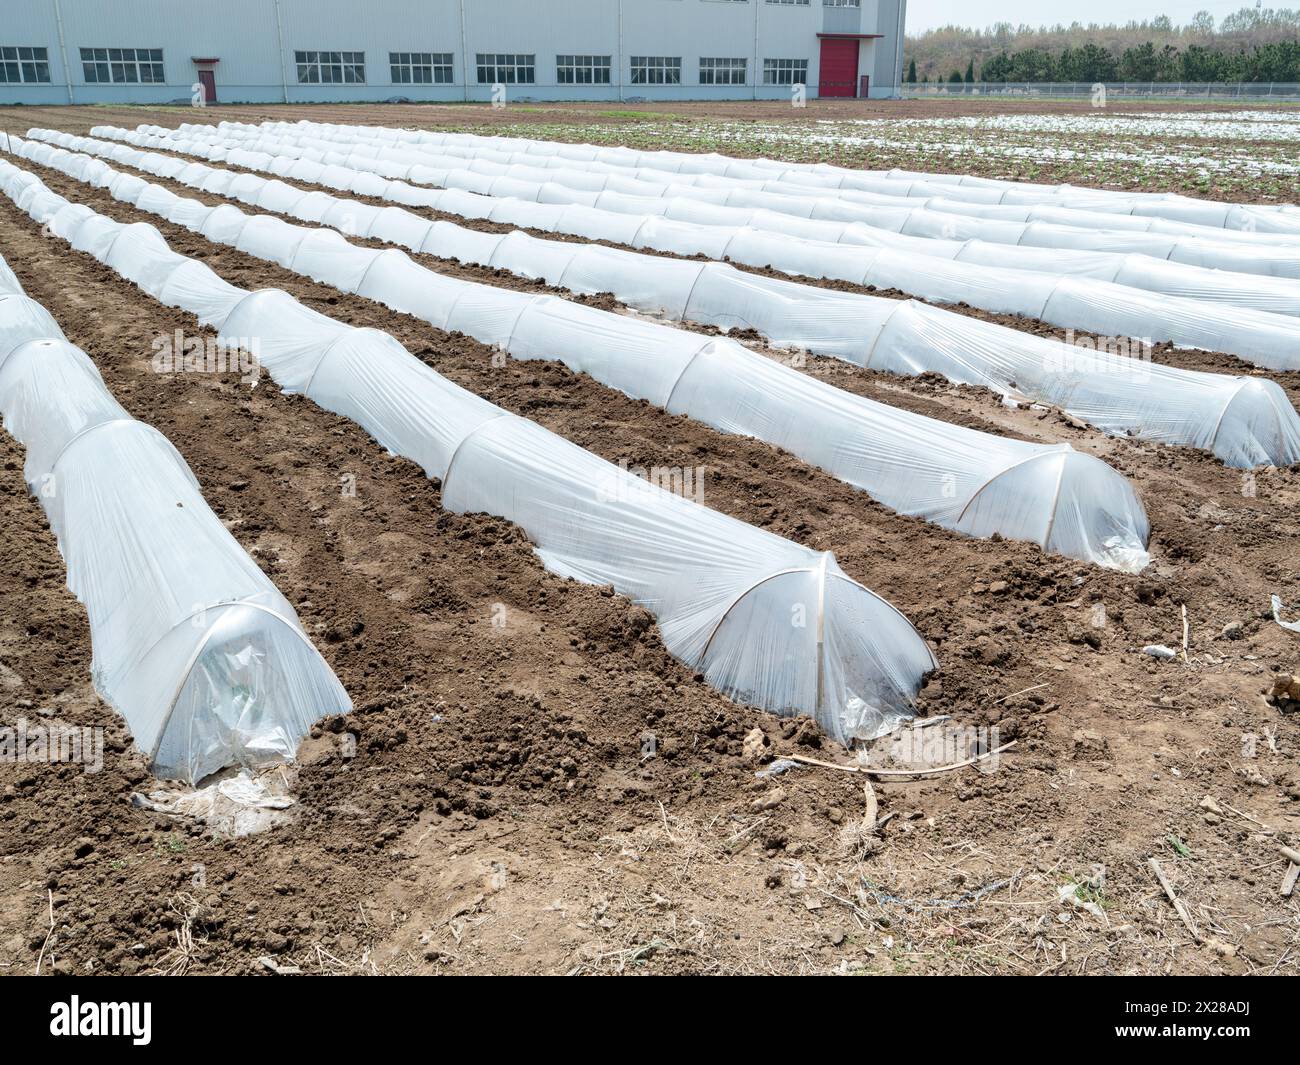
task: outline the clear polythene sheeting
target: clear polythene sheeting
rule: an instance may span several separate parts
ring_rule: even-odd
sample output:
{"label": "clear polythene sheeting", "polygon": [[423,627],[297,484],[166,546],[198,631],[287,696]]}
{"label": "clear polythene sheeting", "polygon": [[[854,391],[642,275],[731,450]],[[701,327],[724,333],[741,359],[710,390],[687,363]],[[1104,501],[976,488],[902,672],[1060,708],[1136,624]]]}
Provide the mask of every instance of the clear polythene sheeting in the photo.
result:
{"label": "clear polythene sheeting", "polygon": [[207,506],[188,467],[167,440],[154,429],[129,417],[110,395],[90,359],[66,340],[46,311],[9,285],[0,284],[0,407],[7,430],[27,448],[25,479],[44,507],[68,568],[68,586],[87,609],[93,648],[92,673],[98,692],[122,714],[157,775],[193,782],[230,764],[254,765],[293,758],[299,741],[320,716],[350,711],[349,698],[303,631],[294,611]]}
{"label": "clear polythene sheeting", "polygon": [[[527,165],[536,170],[587,176],[588,188],[618,187],[596,182],[600,175],[643,186],[642,194],[653,194],[652,186],[706,190],[724,189],[782,196],[791,202],[787,208],[797,213],[815,208],[798,207],[800,201],[847,207],[857,204],[905,210],[909,204],[924,204],[935,212],[1024,222],[1038,220],[1089,230],[1123,229],[1258,244],[1283,243],[1300,241],[1300,232],[1286,215],[1277,216],[1277,208],[1236,208],[1188,200],[1176,208],[1169,202],[1161,213],[1149,213],[1149,204],[1140,202],[1116,203],[1068,197],[1027,197],[1022,190],[1000,197],[970,196],[969,189],[917,183],[904,187],[896,181],[875,182],[871,191],[810,184],[803,174],[763,180],[674,173],[650,168],[617,166],[603,161],[576,162],[561,158],[541,157],[523,150],[494,150],[432,141],[428,146],[444,153],[484,162]],[[357,133],[369,143],[381,144],[362,129]],[[1260,228],[1261,217],[1274,223],[1274,228]],[[336,134],[339,140],[349,140],[354,134]]]}
{"label": "clear polythene sheeting", "polygon": [[[1082,286],[1094,282],[1174,296],[1182,300],[1267,312],[1267,317],[1242,316],[1232,332],[1207,328],[1204,316],[1176,314],[1182,303],[1166,309],[1165,338],[1199,348],[1221,343],[1246,359],[1260,351],[1275,361],[1293,325],[1272,315],[1300,316],[1300,246],[1257,250],[1125,233],[1109,234],[1067,229],[1064,249],[1026,246],[1045,237],[1042,226],[1015,226],[935,215],[926,224],[915,224],[914,211],[899,217],[915,237],[897,231],[899,219],[884,227],[806,218],[679,197],[659,198],[575,189],[458,169],[441,169],[377,159],[362,152],[330,153],[263,138],[245,148],[96,127],[108,135],[231,162],[244,167],[309,180],[414,205],[427,202],[416,189],[381,175],[396,175],[497,198],[491,213],[520,214],[520,205],[503,197],[586,206],[575,232],[675,251],[693,249],[716,256],[719,242],[734,260],[811,276],[826,276],[889,287],[907,287],[917,295],[943,302],[966,301],[987,310],[1045,316],[1061,325],[1048,301],[1052,285],[1071,280]],[[51,131],[32,130],[37,138],[122,159],[122,148]],[[1087,293],[1103,323],[1117,315],[1104,301],[1109,287]],[[743,228],[760,230],[751,243],[720,241],[720,234]],[[482,216],[484,209],[449,198],[442,206],[454,213]],[[1004,243],[975,239],[990,235]],[[849,246],[833,253],[831,243]]]}
{"label": "clear polythene sheeting", "polygon": [[[913,232],[906,221],[955,215],[1020,222],[1041,221],[1090,230],[1124,229],[1251,244],[1300,242],[1300,231],[1261,232],[1254,213],[1237,214],[1238,229],[1135,214],[1103,212],[1100,200],[1090,208],[1064,205],[1056,199],[1002,202],[995,196],[976,191],[974,203],[951,185],[906,187],[886,179],[875,179],[874,191],[835,187],[816,182],[808,175],[745,178],[705,174],[691,174],[592,159],[578,162],[564,157],[539,154],[534,150],[548,142],[527,142],[512,148],[486,147],[476,139],[466,144],[456,138],[472,135],[438,134],[417,142],[393,142],[371,127],[269,122],[256,127],[232,122],[217,128],[222,132],[286,134],[305,131],[321,142],[369,146],[381,159],[411,159],[412,149],[470,160],[466,165],[486,173],[507,173],[529,180],[553,180],[573,188],[620,191],[640,195],[686,195],[690,189],[707,200],[717,190],[754,194],[749,200],[713,199],[718,202],[755,206],[811,217],[854,219]],[[892,209],[856,214],[851,209],[856,205]],[[522,168],[510,171],[493,169],[494,164]],[[929,207],[928,211],[913,214],[912,207]],[[187,124],[187,132],[202,128]]]}
{"label": "clear polythene sheeting", "polygon": [[[508,269],[580,291],[608,291],[642,309],[722,326],[755,328],[777,343],[796,345],[862,365],[907,374],[937,371],[957,382],[984,385],[1009,396],[1055,404],[1111,433],[1209,449],[1231,466],[1288,465],[1300,456],[1300,420],[1277,384],[1181,370],[1117,356],[1095,355],[1083,348],[987,323],[928,306],[790,284],[737,271],[722,264],[704,265],[657,257],[629,259],[625,252],[564,242],[555,247],[519,234],[493,235],[428,220],[396,207],[381,209],[245,174],[239,174],[119,145],[97,145],[115,158],[184,183],[419,250]],[[171,197],[170,220],[233,242],[245,224],[240,211],[214,211],[195,201]],[[557,214],[585,213],[573,226],[580,229],[597,212],[512,201],[518,208],[508,214],[496,207],[490,217],[540,228],[561,226]],[[38,145],[30,149],[78,178],[100,184],[118,180],[104,162],[82,156],[61,157],[56,148]],[[483,200],[472,195],[404,188],[443,207],[449,199]],[[131,185],[140,192],[137,203],[164,202],[172,193]],[[735,253],[752,233],[728,231],[725,248]],[[396,196],[400,182],[388,185]]]}
{"label": "clear polythene sheeting", "polygon": [[[735,178],[779,180],[826,189],[856,189],[920,197],[944,193],[974,203],[1007,204],[1049,203],[1119,215],[1142,215],[1221,228],[1254,229],[1263,232],[1300,233],[1300,214],[1293,205],[1248,205],[1197,199],[1169,193],[1139,193],[1017,182],[1008,180],[902,171],[876,172],[855,170],[824,163],[812,164],[766,159],[737,159],[714,153],[702,154],[666,151],[644,152],[625,148],[567,144],[527,139],[372,127],[334,126],[326,127],[381,136],[395,143],[452,144],[512,151],[585,162],[592,161],[685,174],[710,174]],[[301,125],[323,126],[305,121]]]}
{"label": "clear polythene sheeting", "polygon": [[[1145,567],[1148,526],[1142,507],[1127,482],[1098,460],[1058,447],[1007,440],[902,411],[847,393],[763,357],[733,341],[706,337],[549,297],[505,291],[433,273],[399,252],[357,248],[334,233],[243,213],[225,205],[204,216],[186,208],[187,225],[210,236],[215,218],[220,241],[489,344],[499,345],[518,358],[555,358],[613,388],[723,430],[767,440],[834,474],[897,510],[979,537],[995,534],[1035,542],[1049,550],[1132,572]],[[520,247],[507,246],[502,264],[534,277],[553,271],[589,291],[656,293],[681,310],[698,298],[736,304],[747,283],[754,312],[764,305],[761,279],[745,283],[732,271],[717,279],[707,264],[655,259],[644,265],[636,254],[535,240],[519,233]],[[114,195],[169,215],[163,190],[106,167],[94,178]],[[87,158],[48,145],[23,141],[14,149],[67,171],[85,169]],[[348,201],[312,200],[324,218],[378,219],[379,209]],[[899,304],[875,299],[863,308],[877,338]],[[223,172],[228,181],[258,199],[268,188],[262,178]],[[501,238],[463,231],[450,254],[465,254],[466,241],[496,244]],[[277,182],[273,195],[281,198],[291,187]],[[807,322],[819,318],[816,308],[802,309]]]}
{"label": "clear polythene sheeting", "polygon": [[0,187],[12,199],[33,205],[37,221],[115,269],[163,302],[192,312],[227,338],[258,336],[260,361],[277,383],[359,423],[390,451],[419,462],[429,476],[443,480],[443,504],[452,510],[490,512],[522,526],[548,569],[585,582],[609,584],[655,614],[667,649],[706,677],[716,688],[742,701],[778,713],[813,713],[828,733],[843,741],[880,735],[911,714],[912,697],[936,662],[924,641],[896,608],[845,575],[829,554],[815,552],[665,491],[457,387],[420,362],[385,333],[346,325],[306,308],[284,292],[251,292],[228,285],[203,264],[173,253],[153,226],[119,224],[54,195],[32,176],[0,160]]}
{"label": "clear polythene sheeting", "polygon": [[973,203],[1010,204],[1053,204],[1116,215],[1131,215],[1159,218],[1205,226],[1293,234],[1300,233],[1300,215],[1294,205],[1252,205],[1197,199],[1176,194],[1103,190],[960,175],[902,171],[866,172],[823,163],[792,163],[772,159],[744,160],[714,154],[705,156],[671,151],[647,152],[590,145],[571,145],[520,138],[483,137],[470,134],[443,134],[418,131],[412,139],[419,143],[439,143],[440,139],[478,145],[495,143],[542,157],[559,156],[582,160],[598,160],[626,166],[651,167],[670,172],[707,174],[755,179],[771,177],[814,188],[874,191],[919,198],[942,192]]}
{"label": "clear polythene sheeting", "polygon": [[16,276],[6,262],[0,257],[0,295],[22,294],[22,288]]}
{"label": "clear polythene sheeting", "polygon": [[[269,121],[257,125],[224,121],[215,126],[183,122],[177,130],[184,135],[216,130],[226,134],[304,134],[337,142],[423,150],[482,160],[523,162],[550,169],[617,175],[664,184],[743,188],[782,192],[791,196],[834,196],[846,201],[885,205],[907,201],[946,203],[946,209],[980,216],[1028,219],[1040,210],[1052,212],[1064,224],[1089,228],[1112,227],[1254,243],[1294,243],[1298,234],[1288,227],[1277,233],[1260,229],[1256,215],[1297,217],[1297,207],[1242,205],[1249,214],[1234,216],[1231,226],[1192,222],[1118,211],[1099,210],[1108,202],[1184,204],[1199,212],[1208,202],[1170,194],[1129,193],[976,178],[958,175],[935,175],[932,184],[895,180],[900,171],[875,175],[805,164],[780,164],[786,174],[754,166],[762,160],[725,160],[721,170],[693,169],[689,164],[711,157],[679,153],[677,161],[688,165],[663,167],[657,160],[658,153],[643,153],[623,148],[570,145],[554,142],[319,123],[303,120],[294,123]],[[1059,189],[1088,202],[1069,206],[1042,190]],[[178,131],[142,124],[138,130],[165,134]],[[848,179],[844,185],[833,174],[838,171]]]}
{"label": "clear polythene sheeting", "polygon": [[[641,212],[713,224],[748,225],[810,240],[863,245],[993,266],[1058,274],[1079,274],[1170,294],[1293,315],[1300,269],[1300,239],[1262,234],[1240,234],[1167,224],[1161,232],[1136,232],[1128,228],[1093,230],[1073,226],[1079,215],[1039,209],[1035,218],[1013,221],[963,216],[919,207],[860,209],[856,205],[819,202],[792,208],[790,199],[742,191],[730,194],[698,189],[593,180],[582,172],[528,170],[358,141],[335,142],[287,131],[269,134],[259,127],[241,128],[224,123],[219,127],[183,127],[184,133],[147,126],[136,132],[99,126],[91,132],[139,146],[169,148],[262,170],[267,162],[258,156],[292,155],[327,164],[323,183],[336,185],[339,166],[442,187],[561,203],[576,203],[624,212]],[[63,144],[57,131],[31,130],[31,135]],[[1247,241],[1288,241],[1275,247],[1241,243]],[[1221,271],[1251,275],[1243,278],[1225,276]]]}
{"label": "clear polythene sheeting", "polygon": [[[1295,204],[1256,205],[1199,199],[1172,193],[1144,193],[1022,182],[965,175],[916,173],[896,169],[886,173],[889,180],[907,185],[921,183],[932,189],[957,190],[954,194],[974,201],[991,189],[999,195],[998,204],[1068,203],[1072,201],[1083,209],[1161,219],[1249,232],[1300,235],[1300,211]],[[814,172],[830,174],[834,181],[836,169],[817,164],[813,168]]]}
{"label": "clear polythene sheeting", "polygon": [[[856,282],[901,290],[940,303],[964,303],[992,312],[1033,317],[1067,328],[1230,353],[1268,369],[1300,368],[1300,347],[1293,317],[1222,304],[1208,299],[1168,296],[1093,277],[989,266],[903,252],[874,236],[871,251],[849,252],[847,272]],[[470,175],[469,190],[492,196],[502,193],[567,204],[596,205],[636,217],[629,239],[627,226],[588,224],[586,234],[680,252],[694,244],[714,245],[703,254],[823,276],[834,270],[837,256],[810,255],[805,228],[828,225],[771,213],[693,202],[576,191],[506,179]],[[204,156],[369,194],[380,181],[359,182],[344,165],[303,160],[275,169],[268,154],[213,147]],[[1162,263],[1123,266],[1125,282],[1206,293],[1218,291],[1219,285],[1168,276]],[[707,234],[678,239],[684,227],[675,227],[671,236],[656,234],[649,219],[656,211],[676,221],[702,226]],[[1227,283],[1224,294],[1249,300],[1250,283]],[[447,174],[419,174],[416,166],[408,174],[438,183],[454,183]],[[720,235],[727,226],[743,231],[717,249]]]}

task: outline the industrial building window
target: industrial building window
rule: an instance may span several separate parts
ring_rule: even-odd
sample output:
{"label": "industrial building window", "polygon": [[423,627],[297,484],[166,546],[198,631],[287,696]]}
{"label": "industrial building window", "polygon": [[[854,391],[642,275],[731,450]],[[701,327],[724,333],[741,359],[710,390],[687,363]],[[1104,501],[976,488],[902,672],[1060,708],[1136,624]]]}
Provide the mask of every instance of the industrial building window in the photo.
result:
{"label": "industrial building window", "polygon": [[47,49],[42,47],[15,47],[5,46],[0,48],[0,83],[50,83],[50,78]]}
{"label": "industrial building window", "polygon": [[764,84],[775,85],[783,85],[806,84],[807,78],[808,59],[764,59]]}
{"label": "industrial building window", "polygon": [[365,84],[365,53],[361,51],[294,51],[298,82],[304,84]]}
{"label": "industrial building window", "polygon": [[681,57],[665,57],[631,56],[631,83],[635,85],[640,84],[681,84]]}
{"label": "industrial building window", "polygon": [[453,80],[453,53],[433,53],[389,52],[392,84],[450,84]]}
{"label": "industrial building window", "polygon": [[767,3],[772,4],[777,4],[799,6],[809,6],[811,0],[767,0]]}
{"label": "industrial building window", "polygon": [[611,84],[611,56],[573,55],[556,55],[557,84]]}
{"label": "industrial building window", "polygon": [[824,6],[831,7],[853,7],[855,8],[860,6],[860,0],[823,0]]}
{"label": "industrial building window", "polygon": [[704,85],[743,85],[746,81],[747,62],[745,58],[708,58],[702,57],[699,62],[699,84]]}
{"label": "industrial building window", "polygon": [[478,84],[535,84],[535,54],[506,54],[476,53],[477,78]]}
{"label": "industrial building window", "polygon": [[164,82],[163,49],[135,48],[80,48],[85,83],[155,83],[160,84]]}

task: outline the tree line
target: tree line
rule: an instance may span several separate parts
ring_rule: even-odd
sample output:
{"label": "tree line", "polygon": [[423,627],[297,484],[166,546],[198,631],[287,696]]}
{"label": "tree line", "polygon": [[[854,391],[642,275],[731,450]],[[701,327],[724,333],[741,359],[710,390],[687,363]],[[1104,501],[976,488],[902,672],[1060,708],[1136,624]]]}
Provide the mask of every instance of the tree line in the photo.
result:
{"label": "tree line", "polygon": [[908,39],[908,82],[1140,82],[1300,82],[1300,10],[1245,8],[1216,26],[1214,18],[1202,11],[1187,26],[1176,26],[1166,17],[1119,26],[1094,24],[1035,28],[1000,23],[985,31],[948,26]]}

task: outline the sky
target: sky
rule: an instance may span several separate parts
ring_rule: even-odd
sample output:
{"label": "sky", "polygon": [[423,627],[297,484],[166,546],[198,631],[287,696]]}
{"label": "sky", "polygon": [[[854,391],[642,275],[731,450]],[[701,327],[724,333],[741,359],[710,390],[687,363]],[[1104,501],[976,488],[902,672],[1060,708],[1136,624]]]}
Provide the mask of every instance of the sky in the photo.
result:
{"label": "sky", "polygon": [[[1186,23],[1200,10],[1207,10],[1219,20],[1245,6],[1253,6],[1253,0],[1089,0],[1084,5],[1075,0],[908,0],[907,31],[915,33],[949,24],[983,28],[999,21],[1036,25],[1069,24],[1075,21],[1104,23],[1148,20],[1165,13],[1177,24]],[[1265,7],[1287,7],[1291,4],[1267,0]]]}

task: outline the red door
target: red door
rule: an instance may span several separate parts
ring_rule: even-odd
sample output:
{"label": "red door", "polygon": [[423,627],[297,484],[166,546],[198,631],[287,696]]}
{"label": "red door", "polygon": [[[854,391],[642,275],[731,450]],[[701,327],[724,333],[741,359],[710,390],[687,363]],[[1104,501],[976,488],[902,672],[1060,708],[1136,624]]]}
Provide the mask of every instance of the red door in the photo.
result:
{"label": "red door", "polygon": [[197,72],[198,74],[198,79],[203,89],[205,103],[211,104],[217,101],[215,78],[215,73],[211,70],[201,70]]}
{"label": "red door", "polygon": [[819,97],[854,97],[857,91],[858,75],[859,41],[855,39],[822,38],[821,43]]}

